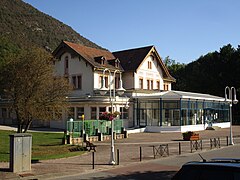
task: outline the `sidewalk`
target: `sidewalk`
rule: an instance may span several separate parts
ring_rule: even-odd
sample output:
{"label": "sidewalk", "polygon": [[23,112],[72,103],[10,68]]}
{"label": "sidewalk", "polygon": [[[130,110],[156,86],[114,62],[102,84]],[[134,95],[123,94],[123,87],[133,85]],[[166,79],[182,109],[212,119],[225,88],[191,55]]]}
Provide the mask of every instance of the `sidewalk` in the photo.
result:
{"label": "sidewalk", "polygon": [[[131,167],[138,167],[140,172],[150,170],[155,171],[156,173],[162,170],[166,173],[169,171],[176,171],[181,167],[177,166],[159,166],[156,169],[149,160],[153,160],[153,155],[151,145],[157,145],[165,143],[168,143],[170,147],[170,157],[178,155],[178,142],[182,143],[182,154],[190,153],[189,146],[189,142],[182,142],[182,133],[138,133],[136,134],[130,134],[129,138],[115,141],[115,152],[119,148],[120,156],[120,165],[110,166],[108,163],[110,156],[110,141],[100,142],[96,142],[97,147],[97,151],[95,154],[95,169],[93,169],[92,164],[92,153],[88,152],[81,156],[72,157],[53,160],[46,160],[37,162],[32,164],[32,168],[31,172],[24,172],[17,174],[7,172],[9,167],[9,163],[0,163],[0,179],[53,179],[57,177],[67,176],[77,174],[82,174],[83,177],[90,173],[103,173],[108,170],[116,174],[125,171],[131,172]],[[203,144],[209,144],[209,139],[217,137],[223,137],[223,144],[226,136],[229,136],[229,129],[211,130],[199,131],[200,136],[203,140]],[[240,137],[240,126],[234,126],[233,129],[234,136]],[[142,155],[143,161],[139,163],[139,151],[140,145],[143,150]],[[236,142],[240,145],[240,138],[235,138]]]}

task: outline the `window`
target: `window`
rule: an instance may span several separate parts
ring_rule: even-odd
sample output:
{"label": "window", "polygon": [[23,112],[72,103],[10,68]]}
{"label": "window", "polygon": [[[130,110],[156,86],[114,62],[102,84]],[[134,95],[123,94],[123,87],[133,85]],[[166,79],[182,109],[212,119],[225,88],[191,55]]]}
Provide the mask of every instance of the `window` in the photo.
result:
{"label": "window", "polygon": [[147,89],[150,90],[150,80],[147,80]]}
{"label": "window", "polygon": [[148,69],[152,69],[152,62],[150,61],[148,61]]}
{"label": "window", "polygon": [[108,111],[111,112],[115,112],[115,108],[113,106],[113,111],[111,106],[110,108],[109,106]]}
{"label": "window", "polygon": [[74,120],[74,107],[70,107],[68,110],[68,119],[73,118]]}
{"label": "window", "polygon": [[100,115],[104,112],[106,112],[106,107],[99,107],[99,115]]}
{"label": "window", "polygon": [[102,88],[103,76],[99,76],[99,82],[98,85],[99,83],[99,88]]}
{"label": "window", "polygon": [[96,109],[98,108],[94,107],[91,107],[91,119],[95,120],[96,118],[97,120],[96,114],[97,110]]}
{"label": "window", "polygon": [[118,89],[119,87],[119,85],[120,77],[115,77],[115,88]]}
{"label": "window", "polygon": [[156,81],[156,86],[159,91],[160,89],[160,81]]}
{"label": "window", "polygon": [[80,75],[75,75],[77,76],[72,76],[72,83],[74,87],[74,89],[82,89],[82,76]]}
{"label": "window", "polygon": [[84,115],[84,107],[77,107],[77,119],[82,119],[82,115]]}
{"label": "window", "polygon": [[164,90],[167,91],[169,90],[169,88],[168,84],[164,84]]}
{"label": "window", "polygon": [[139,80],[139,88],[142,89],[143,89],[143,79],[141,77]]}
{"label": "window", "polygon": [[66,56],[64,62],[64,73],[67,74],[68,74],[69,63],[68,56]]}
{"label": "window", "polygon": [[153,80],[147,80],[147,89],[149,90],[153,89]]}
{"label": "window", "polygon": [[[103,84],[103,76],[99,76],[99,84],[101,89],[103,87],[102,82]],[[105,80],[105,87],[108,88],[108,76],[104,76]]]}
{"label": "window", "polygon": [[119,59],[115,60],[115,67],[118,68],[119,66],[119,60],[117,60]]}
{"label": "window", "polygon": [[128,109],[127,109],[124,107],[120,107],[120,110],[121,114],[120,119],[128,119]]}

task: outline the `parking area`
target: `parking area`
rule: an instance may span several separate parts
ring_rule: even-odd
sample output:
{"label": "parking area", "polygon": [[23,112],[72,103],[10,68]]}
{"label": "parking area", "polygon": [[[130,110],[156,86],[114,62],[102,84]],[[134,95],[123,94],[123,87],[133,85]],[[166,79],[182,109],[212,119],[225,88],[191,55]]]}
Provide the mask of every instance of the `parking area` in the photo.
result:
{"label": "parking area", "polygon": [[[46,160],[37,162],[32,164],[32,172],[27,172],[21,173],[15,176],[16,180],[20,176],[24,177],[24,179],[48,179],[52,178],[77,174],[83,174],[108,170],[113,170],[117,172],[119,168],[133,164],[141,165],[139,163],[146,163],[150,160],[154,160],[153,145],[157,148],[162,144],[168,144],[169,157],[178,156],[179,154],[179,143],[181,147],[181,154],[187,154],[191,153],[190,142],[182,140],[182,134],[178,132],[172,133],[142,133],[130,134],[128,139],[120,139],[115,141],[115,152],[119,154],[119,165],[112,166],[108,164],[110,157],[110,141],[99,142],[93,143],[97,146],[97,150],[94,154],[94,170],[93,167],[93,152],[87,152],[83,155],[74,157],[58,159],[54,160]],[[193,149],[192,153],[211,150],[210,139],[216,138],[220,138],[220,149],[227,146],[226,141],[228,135],[229,137],[229,128],[224,129],[199,131],[200,138],[202,141],[202,149]],[[236,144],[240,144],[240,126],[234,126],[233,129],[234,137],[234,141]],[[0,163],[1,169],[1,175],[6,176],[12,174],[7,171],[9,164],[7,163]],[[166,152],[162,156],[157,153],[155,158],[167,158],[168,156]],[[118,160],[118,156],[116,156],[116,161]],[[214,148],[219,148],[219,147],[211,147]],[[180,167],[175,167],[176,169]]]}

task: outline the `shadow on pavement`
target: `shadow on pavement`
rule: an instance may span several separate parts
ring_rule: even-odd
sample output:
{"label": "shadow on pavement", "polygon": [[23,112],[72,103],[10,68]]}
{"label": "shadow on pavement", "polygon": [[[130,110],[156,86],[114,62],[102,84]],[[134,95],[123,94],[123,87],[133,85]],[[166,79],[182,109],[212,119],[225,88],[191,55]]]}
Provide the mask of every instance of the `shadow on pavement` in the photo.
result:
{"label": "shadow on pavement", "polygon": [[0,168],[0,172],[10,172],[10,168]]}
{"label": "shadow on pavement", "polygon": [[162,179],[160,180],[169,180],[174,176],[177,171],[164,171],[156,172],[148,171],[146,172],[137,172],[130,174],[124,174],[115,176],[107,177],[94,177],[90,179],[95,180],[127,180],[132,179],[143,180],[147,179],[156,180]]}

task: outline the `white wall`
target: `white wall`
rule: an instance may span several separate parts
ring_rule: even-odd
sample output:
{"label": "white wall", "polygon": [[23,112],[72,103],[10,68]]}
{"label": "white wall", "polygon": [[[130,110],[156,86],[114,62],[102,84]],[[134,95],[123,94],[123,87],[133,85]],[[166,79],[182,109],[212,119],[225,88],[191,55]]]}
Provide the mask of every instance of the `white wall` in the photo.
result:
{"label": "white wall", "polygon": [[[143,80],[143,89],[147,89],[147,80],[153,80],[153,89],[157,89],[157,85],[156,81],[160,81],[160,90],[163,90],[163,72],[159,63],[157,59],[153,60],[151,55],[144,60],[138,69],[134,76],[135,86],[136,89],[140,88],[139,85],[139,79],[142,78]],[[151,62],[152,66],[152,69],[148,69],[148,62]]]}
{"label": "white wall", "polygon": [[[196,131],[201,131],[206,129],[208,127],[203,124],[198,124],[200,125],[194,125],[178,126],[147,126],[145,130],[147,132],[179,132]],[[221,128],[229,128],[230,126],[230,122],[225,122],[223,123],[213,123],[212,127],[213,126],[217,126]]]}
{"label": "white wall", "polygon": [[64,53],[61,57],[60,61],[58,61],[55,63],[56,71],[56,75],[64,76],[64,65],[65,57],[68,56],[69,60],[69,70],[68,72],[69,82],[72,83],[72,78],[70,78],[74,75],[81,75],[82,77],[82,89],[80,90],[75,90],[70,94],[73,96],[83,96],[87,94],[88,93],[92,94],[93,92],[93,69],[91,65],[84,60],[77,57],[72,58],[70,54],[68,53]]}

